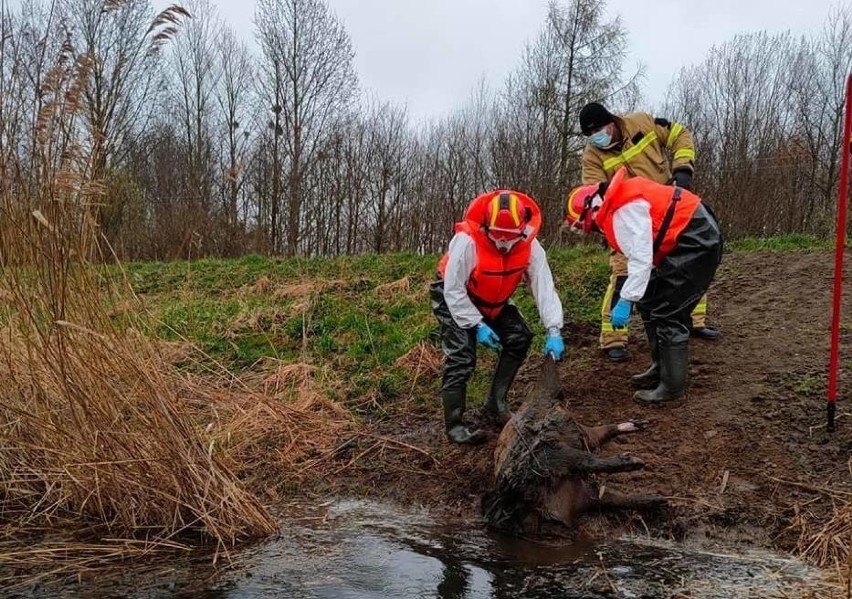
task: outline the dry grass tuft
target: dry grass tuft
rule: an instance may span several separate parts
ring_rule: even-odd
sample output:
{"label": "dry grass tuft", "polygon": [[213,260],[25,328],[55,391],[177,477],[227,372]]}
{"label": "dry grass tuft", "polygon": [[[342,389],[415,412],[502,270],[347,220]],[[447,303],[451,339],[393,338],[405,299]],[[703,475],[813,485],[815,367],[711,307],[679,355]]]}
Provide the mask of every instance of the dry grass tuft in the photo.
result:
{"label": "dry grass tuft", "polygon": [[827,585],[824,593],[814,593],[808,597],[814,599],[852,598],[852,530],[852,493],[841,491],[837,489],[773,479],[777,482],[797,487],[827,497],[832,501],[833,509],[832,517],[828,520],[798,505],[794,506],[795,513],[790,527],[798,533],[797,551],[803,559],[833,573],[836,580],[835,584]]}
{"label": "dry grass tuft", "polygon": [[183,552],[190,551],[190,547],[177,543],[163,543],[155,544],[129,539],[112,539],[99,543],[83,543],[60,540],[40,543],[36,546],[24,547],[7,542],[0,542],[0,582],[6,592],[25,586],[32,588],[38,583],[45,581],[49,582],[65,575],[106,568],[117,561],[129,558],[137,558],[150,557],[156,554]]}
{"label": "dry grass tuft", "polygon": [[376,287],[375,292],[378,297],[386,300],[390,300],[409,293],[411,286],[411,281],[410,277],[406,276],[401,279],[380,285]]}
{"label": "dry grass tuft", "polygon": [[412,374],[415,380],[423,376],[437,377],[441,372],[443,361],[443,357],[441,351],[432,344],[427,341],[421,341],[408,352],[396,360],[396,365],[400,366]]}
{"label": "dry grass tuft", "polygon": [[[216,445],[221,446],[233,470],[257,491],[268,496],[276,491],[302,482],[308,477],[314,477],[324,465],[344,432],[355,430],[356,426],[351,414],[321,390],[333,385],[322,381],[325,377],[318,368],[305,364],[288,364],[269,358],[255,373],[241,381],[245,386],[242,390],[221,395],[211,407],[217,419],[208,428]],[[311,470],[304,467],[309,461],[318,468]]]}
{"label": "dry grass tuft", "polygon": [[299,306],[293,306],[288,309],[283,309],[276,307],[268,308],[263,310],[255,309],[240,311],[231,321],[223,334],[224,338],[229,339],[237,339],[247,331],[250,331],[259,333],[268,332],[270,328],[281,324],[285,322],[290,318],[291,314],[301,314],[305,311]]}
{"label": "dry grass tuft", "polygon": [[264,275],[259,278],[254,284],[245,286],[240,290],[239,295],[243,296],[252,295],[259,295],[266,296],[271,294],[273,298],[280,300],[294,299],[299,300],[308,300],[335,283],[333,282],[311,281],[307,282],[283,284],[275,285],[270,278]]}
{"label": "dry grass tuft", "polygon": [[827,522],[802,509],[797,509],[791,526],[799,532],[798,549],[803,558],[819,566],[831,568],[845,565],[848,571],[851,565],[850,546],[852,546],[852,503],[839,497],[835,497],[834,509],[832,518]]}
{"label": "dry grass tuft", "polygon": [[276,299],[301,298],[307,298],[321,291],[321,287],[316,282],[305,282],[296,284],[280,285],[275,288],[273,295]]}
{"label": "dry grass tuft", "polygon": [[160,340],[155,343],[156,350],[163,361],[169,365],[173,365],[190,361],[198,357],[200,353],[199,348],[192,343],[187,341],[170,341]]}
{"label": "dry grass tuft", "polygon": [[252,370],[256,373],[244,379],[247,384],[256,388],[265,396],[281,401],[286,401],[295,410],[304,412],[319,411],[326,412],[344,420],[350,419],[352,415],[343,407],[327,396],[327,392],[340,386],[315,366],[303,362],[291,363],[271,358],[266,358]]}
{"label": "dry grass tuft", "polygon": [[265,295],[269,293],[273,286],[271,280],[266,276],[261,276],[253,285],[249,286],[248,291],[253,294],[260,295]]}

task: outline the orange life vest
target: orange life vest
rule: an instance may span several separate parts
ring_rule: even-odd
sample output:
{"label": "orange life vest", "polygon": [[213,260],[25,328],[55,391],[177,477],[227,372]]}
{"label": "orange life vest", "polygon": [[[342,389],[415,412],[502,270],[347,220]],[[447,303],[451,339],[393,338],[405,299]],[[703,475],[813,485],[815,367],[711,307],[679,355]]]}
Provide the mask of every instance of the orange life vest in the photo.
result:
{"label": "orange life vest", "polygon": [[[654,243],[654,264],[658,266],[677,244],[677,238],[689,223],[701,201],[698,196],[684,189],[662,184],[640,177],[626,178],[626,169],[622,167],[614,176],[608,186],[601,205],[594,218],[596,224],[605,236],[611,248],[621,253],[614,232],[613,216],[618,209],[635,200],[643,199],[649,203]],[[674,209],[670,211],[674,203]]]}
{"label": "orange life vest", "polygon": [[[467,284],[467,292],[472,302],[487,319],[494,320],[498,316],[521,282],[530,262],[532,243],[540,229],[541,223],[541,212],[536,203],[526,195],[512,191],[511,193],[518,195],[530,209],[530,217],[525,228],[525,236],[505,254],[500,252],[488,237],[485,225],[485,216],[487,208],[496,194],[505,193],[504,190],[489,192],[479,196],[471,202],[465,214],[465,220],[454,225],[455,232],[468,234],[475,243],[476,262]],[[444,276],[449,254],[444,254],[438,265],[439,275]]]}

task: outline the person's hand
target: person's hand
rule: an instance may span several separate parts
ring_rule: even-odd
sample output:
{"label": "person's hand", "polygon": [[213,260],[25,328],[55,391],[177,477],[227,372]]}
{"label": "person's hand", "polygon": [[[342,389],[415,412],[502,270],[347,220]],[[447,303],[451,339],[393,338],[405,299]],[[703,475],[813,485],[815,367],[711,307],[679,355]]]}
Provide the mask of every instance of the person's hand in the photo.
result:
{"label": "person's hand", "polygon": [[546,338],[544,349],[545,356],[552,355],[555,360],[560,360],[563,358],[565,349],[563,340],[560,332],[558,330],[554,332],[549,332]]}
{"label": "person's hand", "polygon": [[671,179],[671,183],[687,190],[691,190],[693,175],[688,169],[679,169],[674,172]]}
{"label": "person's hand", "polygon": [[627,327],[631,313],[632,306],[631,302],[620,297],[615,306],[611,312],[611,323],[616,328],[623,328]]}
{"label": "person's hand", "polygon": [[483,322],[480,322],[477,326],[477,341],[486,347],[492,349],[499,349],[500,340],[496,333],[489,326]]}

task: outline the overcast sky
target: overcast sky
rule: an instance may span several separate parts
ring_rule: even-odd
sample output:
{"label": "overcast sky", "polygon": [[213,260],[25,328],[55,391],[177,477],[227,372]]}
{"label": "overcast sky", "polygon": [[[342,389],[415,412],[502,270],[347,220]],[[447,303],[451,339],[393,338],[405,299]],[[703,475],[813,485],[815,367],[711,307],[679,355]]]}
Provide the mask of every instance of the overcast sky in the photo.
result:
{"label": "overcast sky", "polygon": [[[496,86],[517,66],[525,43],[535,37],[544,22],[547,0],[329,0],[330,7],[344,23],[356,52],[355,63],[362,87],[382,99],[406,104],[413,118],[439,117],[465,102],[481,78]],[[646,67],[645,96],[650,106],[660,102],[671,79],[683,65],[701,62],[713,45],[722,43],[738,33],[763,30],[778,32],[789,29],[800,35],[819,31],[833,7],[849,5],[851,0],[608,0],[609,15],[620,15],[629,34],[629,66],[641,61]],[[210,0],[238,33],[254,45],[253,24],[254,0]],[[175,0],[154,0],[155,7],[164,8]]]}
{"label": "overcast sky", "polygon": [[[378,98],[407,104],[411,115],[419,119],[443,115],[465,102],[481,78],[497,86],[518,63],[525,43],[534,38],[544,23],[547,0],[329,0],[329,5],[346,26],[356,52],[355,63],[362,87],[373,92]],[[661,101],[672,78],[682,66],[700,62],[714,44],[721,44],[738,33],[763,30],[778,32],[788,29],[804,34],[820,30],[832,8],[840,5],[839,0],[630,0],[608,0],[609,15],[620,15],[630,35],[628,66],[641,61],[646,66],[645,97],[651,106]],[[253,0],[212,0],[222,14],[242,36],[252,40]],[[168,5],[172,0],[155,0],[159,7]]]}

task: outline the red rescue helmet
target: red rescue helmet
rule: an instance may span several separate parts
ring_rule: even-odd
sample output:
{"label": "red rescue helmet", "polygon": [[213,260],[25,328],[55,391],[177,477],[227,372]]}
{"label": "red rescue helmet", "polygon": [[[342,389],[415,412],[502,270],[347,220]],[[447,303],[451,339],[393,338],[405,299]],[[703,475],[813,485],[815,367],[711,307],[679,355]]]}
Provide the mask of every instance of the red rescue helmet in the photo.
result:
{"label": "red rescue helmet", "polygon": [[570,227],[581,230],[585,233],[589,233],[592,229],[594,214],[599,206],[593,206],[594,199],[599,196],[599,184],[593,184],[576,187],[569,194],[566,203],[566,210],[565,221]]}
{"label": "red rescue helmet", "polygon": [[532,212],[521,197],[517,194],[510,191],[501,191],[496,193],[491,200],[486,211],[484,227],[488,237],[502,253],[507,253],[519,241],[526,237],[526,227],[531,218]]}

